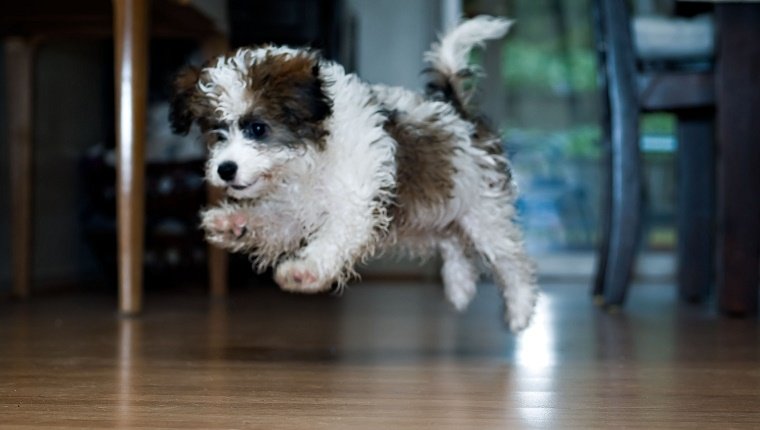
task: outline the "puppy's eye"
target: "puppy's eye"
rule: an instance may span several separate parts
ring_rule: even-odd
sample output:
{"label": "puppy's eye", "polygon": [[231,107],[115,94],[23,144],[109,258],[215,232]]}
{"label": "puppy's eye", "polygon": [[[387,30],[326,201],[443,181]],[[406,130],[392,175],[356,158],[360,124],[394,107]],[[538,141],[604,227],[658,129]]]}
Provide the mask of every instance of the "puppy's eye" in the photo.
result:
{"label": "puppy's eye", "polygon": [[242,122],[240,125],[241,130],[245,138],[250,139],[260,139],[266,136],[268,132],[268,127],[265,123],[254,121],[248,122]]}

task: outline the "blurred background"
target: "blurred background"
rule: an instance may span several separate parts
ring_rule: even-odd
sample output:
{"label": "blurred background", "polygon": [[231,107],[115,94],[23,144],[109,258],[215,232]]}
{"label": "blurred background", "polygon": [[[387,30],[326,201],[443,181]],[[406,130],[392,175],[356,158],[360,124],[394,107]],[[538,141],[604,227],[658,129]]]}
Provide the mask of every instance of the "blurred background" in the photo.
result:
{"label": "blurred background", "polygon": [[[480,83],[481,109],[500,127],[521,188],[519,207],[530,253],[536,257],[542,278],[591,279],[600,227],[600,188],[602,179],[601,108],[590,0],[276,0],[191,1],[234,46],[271,42],[313,46],[370,82],[421,88],[422,54],[442,31],[462,16],[490,14],[512,17],[517,21],[507,38],[473,54],[473,61],[480,64],[487,76]],[[34,288],[52,288],[74,285],[115,285],[114,147],[113,42],[109,39],[58,38],[39,46],[35,68],[33,275]],[[202,62],[202,49],[195,40],[151,40],[150,55],[146,256],[146,289],[161,288],[165,279],[203,280],[206,267],[205,249],[195,216],[206,197],[202,180],[203,148],[196,133],[184,138],[171,135],[166,118],[170,75],[184,64]],[[675,216],[674,151],[677,147],[674,118],[666,114],[643,115],[641,147],[646,169],[646,212],[642,251],[635,277],[671,282],[674,274]],[[10,276],[7,119],[8,103],[0,104],[0,210],[0,291],[9,292]],[[436,261],[420,264],[386,258],[363,269],[367,276],[437,276]],[[633,0],[635,14],[670,14],[676,3],[667,0]],[[232,259],[232,279],[247,283],[252,279],[249,263],[244,259]],[[5,67],[0,67],[0,81],[5,82]],[[0,100],[6,100],[5,87],[1,86]]]}

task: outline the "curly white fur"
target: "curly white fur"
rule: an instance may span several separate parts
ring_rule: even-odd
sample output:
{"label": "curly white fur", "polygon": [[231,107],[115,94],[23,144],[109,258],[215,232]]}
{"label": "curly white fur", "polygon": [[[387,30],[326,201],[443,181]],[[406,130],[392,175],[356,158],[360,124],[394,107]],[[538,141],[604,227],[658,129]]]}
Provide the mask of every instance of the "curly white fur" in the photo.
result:
{"label": "curly white fur", "polygon": [[[400,246],[423,252],[438,249],[444,257],[443,276],[447,296],[457,309],[464,309],[474,295],[478,273],[474,259],[480,255],[493,268],[494,278],[503,291],[509,327],[516,332],[528,325],[536,301],[537,289],[533,266],[524,252],[521,235],[514,223],[515,187],[505,169],[507,162],[500,152],[487,149],[499,147],[498,136],[476,138],[476,123],[448,102],[433,100],[405,89],[366,84],[336,64],[319,59],[319,76],[333,108],[323,125],[327,133],[324,146],[305,145],[294,148],[269,145],[245,137],[234,121],[255,107],[246,92],[246,71],[267,55],[296,56],[300,51],[289,48],[266,47],[252,50],[244,48],[204,69],[197,88],[208,98],[222,119],[232,121],[229,129],[221,131],[225,140],[212,147],[206,176],[213,185],[226,187],[230,200],[202,212],[202,225],[209,241],[232,251],[251,253],[259,270],[275,265],[275,278],[283,289],[302,292],[324,291],[337,282],[341,286],[352,276],[354,264],[389,246]],[[445,201],[403,200],[399,193],[399,144],[386,128],[391,110],[399,122],[426,125],[448,139],[441,144],[450,149],[451,187]],[[436,71],[452,78],[465,67],[468,50],[484,41],[504,36],[511,22],[500,18],[480,17],[467,21],[442,38],[425,57]],[[234,179],[223,180],[217,172],[221,163],[232,160],[239,166]],[[403,222],[393,215],[403,211]]]}

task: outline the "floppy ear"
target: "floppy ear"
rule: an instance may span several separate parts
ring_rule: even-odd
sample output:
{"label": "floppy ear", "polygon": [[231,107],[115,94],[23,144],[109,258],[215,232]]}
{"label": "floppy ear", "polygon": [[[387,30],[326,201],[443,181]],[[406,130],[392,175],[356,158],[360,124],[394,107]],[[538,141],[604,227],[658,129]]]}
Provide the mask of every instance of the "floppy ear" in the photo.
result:
{"label": "floppy ear", "polygon": [[263,102],[270,105],[269,112],[275,112],[279,120],[293,127],[300,127],[306,124],[315,124],[320,122],[332,113],[331,101],[323,89],[323,83],[320,78],[318,61],[313,55],[303,54],[291,57],[276,55],[267,56],[253,65],[249,71],[249,81],[252,88],[260,88],[263,92]]}
{"label": "floppy ear", "polygon": [[185,135],[188,133],[194,121],[199,119],[197,113],[200,107],[201,97],[197,88],[197,83],[200,76],[200,69],[192,66],[187,66],[178,72],[173,81],[172,95],[170,105],[169,119],[174,133]]}
{"label": "floppy ear", "polygon": [[286,113],[293,117],[296,122],[318,122],[323,120],[332,113],[332,105],[331,101],[324,91],[323,87],[323,83],[319,76],[319,64],[314,64],[308,74],[296,75],[293,80],[292,94],[286,100],[284,107]]}
{"label": "floppy ear", "polygon": [[320,141],[327,133],[322,124],[323,120],[332,114],[332,101],[324,91],[323,82],[319,75],[319,65],[315,63],[298,72],[298,71],[288,74],[288,84],[282,89],[281,110],[283,119],[293,128],[300,137],[316,142]]}

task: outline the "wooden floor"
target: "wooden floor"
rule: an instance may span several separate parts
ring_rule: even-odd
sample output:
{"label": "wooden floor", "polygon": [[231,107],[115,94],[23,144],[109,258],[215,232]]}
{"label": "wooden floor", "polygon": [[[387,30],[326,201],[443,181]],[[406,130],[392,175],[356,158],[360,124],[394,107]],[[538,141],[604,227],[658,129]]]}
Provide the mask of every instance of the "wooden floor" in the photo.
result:
{"label": "wooden floor", "polygon": [[199,292],[148,293],[145,313],[141,318],[121,319],[115,313],[115,296],[91,294],[64,294],[34,297],[28,303],[0,302],[0,428],[138,428],[381,429],[504,429],[537,428],[560,429],[760,429],[760,326],[757,320],[732,320],[718,317],[709,308],[677,306],[672,286],[634,286],[626,312],[611,316],[594,308],[584,285],[546,285],[533,326],[517,337],[506,332],[499,319],[501,308],[492,285],[483,285],[473,307],[457,316],[444,301],[438,286],[403,284],[384,285],[365,283],[350,288],[343,296],[290,296],[270,288],[236,289],[227,303],[210,303]]}

